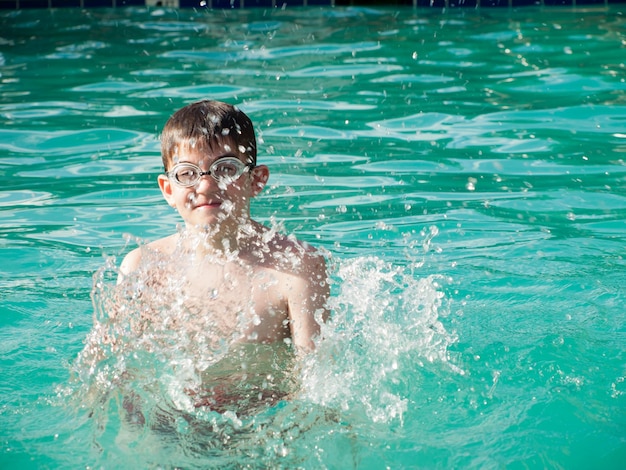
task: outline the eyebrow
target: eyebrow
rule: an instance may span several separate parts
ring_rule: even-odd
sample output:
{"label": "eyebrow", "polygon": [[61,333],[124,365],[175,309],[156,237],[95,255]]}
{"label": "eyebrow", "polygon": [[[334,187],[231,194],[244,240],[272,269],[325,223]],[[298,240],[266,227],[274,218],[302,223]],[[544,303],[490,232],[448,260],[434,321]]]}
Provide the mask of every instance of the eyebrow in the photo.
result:
{"label": "eyebrow", "polygon": [[[212,163],[225,158],[235,158],[239,160],[242,160],[236,155],[231,153],[227,153],[227,154],[220,155],[215,158]],[[180,159],[174,164],[185,163],[191,163],[195,165],[196,164],[188,160]]]}

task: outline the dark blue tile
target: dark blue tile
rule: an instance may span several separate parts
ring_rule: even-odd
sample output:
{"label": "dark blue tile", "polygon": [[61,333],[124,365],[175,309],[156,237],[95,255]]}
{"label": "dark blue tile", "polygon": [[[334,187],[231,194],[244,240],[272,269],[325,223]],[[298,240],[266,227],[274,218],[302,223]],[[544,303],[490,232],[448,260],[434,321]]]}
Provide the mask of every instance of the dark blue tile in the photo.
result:
{"label": "dark blue tile", "polygon": [[[283,6],[290,7],[300,7],[304,5],[304,0],[276,0],[276,8],[282,8]],[[246,0],[246,7],[248,4],[248,0]]]}
{"label": "dark blue tile", "polygon": [[0,9],[16,9],[17,5],[15,0],[9,0],[3,1],[5,0],[0,0]]}
{"label": "dark blue tile", "polygon": [[604,0],[576,0],[576,5],[588,5],[592,4],[594,5],[603,4],[605,3]]}
{"label": "dark blue tile", "polygon": [[480,0],[480,6],[483,7],[509,7],[509,0]]}
{"label": "dark blue tile", "polygon": [[21,9],[40,8],[48,8],[49,4],[48,0],[20,0],[19,4],[19,8]]}
{"label": "dark blue tile", "polygon": [[54,8],[70,7],[74,7],[74,8],[82,6],[80,0],[52,0],[50,6]]}
{"label": "dark blue tile", "polygon": [[207,7],[208,5],[208,1],[194,0],[179,0],[179,7],[184,8],[190,8]]}
{"label": "dark blue tile", "polygon": [[212,8],[219,9],[229,9],[240,8],[241,4],[240,0],[213,0],[212,4]]}
{"label": "dark blue tile", "polygon": [[446,4],[445,5],[445,0],[418,0],[417,2],[417,6],[423,8],[433,7],[438,8],[445,8]]}
{"label": "dark blue tile", "polygon": [[117,0],[116,6],[145,6],[145,0]]}
{"label": "dark blue tile", "polygon": [[547,6],[570,6],[573,4],[573,0],[543,0],[543,4]]}
{"label": "dark blue tile", "polygon": [[478,0],[449,0],[449,7],[454,8],[461,8],[468,7],[472,8],[477,6],[477,4]]}
{"label": "dark blue tile", "polygon": [[[273,3],[272,0],[244,0],[244,7],[248,8],[249,7],[262,7],[269,8],[273,7]],[[279,8],[283,5],[281,0],[277,0],[276,4]]]}
{"label": "dark blue tile", "polygon": [[331,4],[331,0],[307,0],[307,5],[310,6],[330,6]]}
{"label": "dark blue tile", "polygon": [[515,7],[531,6],[536,5],[541,5],[541,0],[512,0],[512,6]]}
{"label": "dark blue tile", "polygon": [[84,0],[84,7],[88,8],[105,7],[112,7],[113,5],[113,1],[111,0]]}

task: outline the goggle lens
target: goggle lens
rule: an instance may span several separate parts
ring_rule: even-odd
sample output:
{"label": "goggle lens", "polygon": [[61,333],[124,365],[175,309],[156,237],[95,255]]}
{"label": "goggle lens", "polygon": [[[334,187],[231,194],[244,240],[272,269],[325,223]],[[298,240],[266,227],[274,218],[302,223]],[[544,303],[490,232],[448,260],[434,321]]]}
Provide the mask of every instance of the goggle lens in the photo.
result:
{"label": "goggle lens", "polygon": [[241,176],[251,166],[245,164],[238,159],[229,157],[217,160],[212,164],[207,172],[203,172],[201,168],[191,163],[180,163],[174,166],[166,175],[177,184],[184,187],[190,187],[196,185],[204,175],[210,175],[216,182],[224,184],[231,184]]}

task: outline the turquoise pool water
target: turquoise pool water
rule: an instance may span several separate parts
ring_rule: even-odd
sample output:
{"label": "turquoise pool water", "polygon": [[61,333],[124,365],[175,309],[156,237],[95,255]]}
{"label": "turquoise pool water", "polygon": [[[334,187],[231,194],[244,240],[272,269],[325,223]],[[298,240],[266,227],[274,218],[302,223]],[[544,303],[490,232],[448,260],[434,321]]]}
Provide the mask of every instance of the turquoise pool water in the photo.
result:
{"label": "turquoise pool water", "polygon": [[[50,10],[0,13],[0,375],[0,468],[208,468],[624,468],[626,460],[626,337],[624,236],[626,224],[626,22],[620,5],[607,9],[535,9],[443,12],[360,8],[261,10],[217,12],[157,9]],[[92,411],[71,401],[70,371],[92,325],[92,290],[97,304],[116,265],[138,237],[149,241],[175,229],[178,219],[162,199],[154,180],[161,169],[157,135],[169,114],[185,104],[207,96],[239,105],[255,121],[262,142],[259,159],[272,167],[270,185],[253,205],[254,216],[327,250],[333,279],[333,319],[326,327],[326,338],[304,367],[302,396],[251,417],[223,416],[198,417],[205,427],[189,428],[179,421],[166,433],[123,430],[115,399]]]}

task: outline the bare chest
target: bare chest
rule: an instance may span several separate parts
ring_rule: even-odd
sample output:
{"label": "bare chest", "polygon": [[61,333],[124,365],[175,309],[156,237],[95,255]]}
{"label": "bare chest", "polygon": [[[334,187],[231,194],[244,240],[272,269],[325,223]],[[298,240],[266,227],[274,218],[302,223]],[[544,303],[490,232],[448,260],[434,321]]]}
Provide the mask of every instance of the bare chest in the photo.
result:
{"label": "bare chest", "polygon": [[284,286],[277,274],[271,270],[234,263],[227,263],[223,265],[200,266],[186,272],[183,293],[183,301],[185,310],[190,313],[189,326],[211,329],[225,339],[229,337],[243,341],[267,343],[272,343],[290,336],[288,306],[283,290]]}

